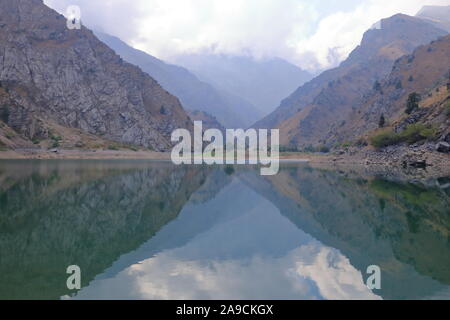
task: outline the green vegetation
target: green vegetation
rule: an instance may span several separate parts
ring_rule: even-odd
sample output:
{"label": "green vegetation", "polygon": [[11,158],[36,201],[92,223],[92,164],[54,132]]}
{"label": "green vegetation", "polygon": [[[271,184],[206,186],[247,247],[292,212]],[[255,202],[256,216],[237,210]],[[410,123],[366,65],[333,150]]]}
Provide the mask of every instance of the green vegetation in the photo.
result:
{"label": "green vegetation", "polygon": [[117,151],[120,149],[116,146],[114,145],[109,145],[107,148],[108,150]]}
{"label": "green vegetation", "polygon": [[160,110],[160,114],[165,115],[167,114],[166,110],[164,106],[165,105],[161,106]]}
{"label": "green vegetation", "polygon": [[280,144],[279,150],[281,153],[298,152],[299,152],[299,149],[295,146],[290,145],[288,146],[281,146]]}
{"label": "green vegetation", "polygon": [[419,108],[419,103],[421,99],[420,95],[415,92],[414,92],[410,94],[407,101],[407,106],[405,112],[406,114],[410,114],[412,113]]}
{"label": "green vegetation", "polygon": [[348,141],[344,142],[343,142],[341,146],[343,148],[348,148],[352,146],[352,143]]}
{"label": "green vegetation", "polygon": [[383,128],[385,126],[386,122],[384,115],[385,114],[381,114],[379,121],[379,128]]}
{"label": "green vegetation", "polygon": [[446,116],[449,117],[450,117],[450,100],[448,102],[447,100],[446,109],[445,113],[446,111]]}
{"label": "green vegetation", "polygon": [[385,131],[379,134],[372,137],[370,141],[373,146],[377,148],[381,148],[405,142],[409,144],[412,144],[426,139],[430,140],[435,138],[437,130],[434,128],[423,124],[415,123],[407,126],[405,130],[399,133],[396,133],[391,130]]}
{"label": "green vegetation", "polygon": [[324,153],[328,153],[330,152],[330,148],[328,146],[322,145],[318,147],[318,152]]}
{"label": "green vegetation", "polygon": [[52,134],[51,135],[50,139],[52,140],[51,147],[52,148],[58,148],[60,147],[60,143],[62,140],[63,139],[59,136],[56,136]]}
{"label": "green vegetation", "polygon": [[401,80],[399,80],[396,84],[396,89],[402,89],[403,87]]}
{"label": "green vegetation", "polygon": [[440,201],[437,192],[431,189],[427,189],[413,184],[402,184],[388,181],[380,179],[374,179],[370,184],[370,189],[376,194],[383,199],[391,200],[395,200],[397,202],[401,200],[406,203],[413,204],[419,207],[428,207],[431,205]]}
{"label": "green vegetation", "polygon": [[381,148],[386,147],[390,145],[394,145],[400,142],[398,138],[398,134],[395,133],[389,130],[376,135],[370,138],[370,141],[371,145],[377,148]]}

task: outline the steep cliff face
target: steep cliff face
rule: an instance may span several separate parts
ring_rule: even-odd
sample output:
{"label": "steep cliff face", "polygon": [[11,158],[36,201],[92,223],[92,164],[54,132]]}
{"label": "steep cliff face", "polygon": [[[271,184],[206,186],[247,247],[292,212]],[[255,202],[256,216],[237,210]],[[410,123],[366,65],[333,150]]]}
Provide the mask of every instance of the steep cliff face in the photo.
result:
{"label": "steep cliff face", "polygon": [[81,129],[85,132],[115,141],[152,148],[156,150],[167,150],[170,146],[170,135],[173,129],[182,127],[191,128],[192,124],[177,98],[165,91],[156,81],[136,67],[125,62],[109,48],[95,37],[91,31],[83,27],[79,30],[68,30],[64,17],[46,6],[39,0],[0,0],[0,73],[2,121],[19,133],[29,139],[40,139],[49,137],[48,123],[56,123],[65,127]]}
{"label": "steep cliff face", "polygon": [[359,107],[367,91],[371,89],[376,81],[385,77],[390,72],[395,61],[403,55],[411,53],[417,46],[425,44],[447,33],[443,30],[439,29],[420,19],[400,14],[381,21],[380,28],[375,28],[366,32],[361,43],[339,67],[325,72],[313,80],[301,87],[292,95],[282,102],[281,106],[271,115],[257,124],[258,127],[277,127],[281,130],[280,135],[281,143],[299,148],[326,143],[331,131],[344,124],[352,110]]}
{"label": "steep cliff face", "polygon": [[[437,40],[416,49],[411,55],[407,55],[397,60],[389,76],[379,83],[379,87],[369,93],[360,107],[351,113],[345,125],[330,132],[329,141],[354,141],[362,136],[366,138],[378,129],[381,115],[385,118],[385,127],[400,131],[408,124],[421,123],[434,126],[438,136],[445,136],[450,134],[450,121],[447,106],[450,102],[450,34]],[[413,93],[417,93],[422,97],[418,108],[408,115],[406,111],[408,96]]]}

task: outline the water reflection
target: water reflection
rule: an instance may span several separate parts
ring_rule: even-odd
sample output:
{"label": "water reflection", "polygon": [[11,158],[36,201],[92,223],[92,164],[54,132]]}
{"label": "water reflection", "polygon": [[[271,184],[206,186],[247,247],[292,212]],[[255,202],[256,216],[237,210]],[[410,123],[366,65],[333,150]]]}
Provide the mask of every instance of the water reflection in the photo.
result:
{"label": "water reflection", "polygon": [[[379,178],[352,176],[337,172],[313,170],[303,165],[286,165],[276,177],[261,177],[256,169],[239,167],[232,172],[223,168],[175,167],[168,163],[151,163],[143,161],[39,161],[9,162],[0,162],[0,299],[28,298],[133,299],[401,299],[448,298],[450,279],[450,226],[449,197],[442,179],[431,187],[391,182]],[[65,287],[67,276],[64,269],[73,263],[82,268],[82,289],[74,295]],[[371,291],[365,286],[367,265],[379,265],[382,270],[382,289]]]}

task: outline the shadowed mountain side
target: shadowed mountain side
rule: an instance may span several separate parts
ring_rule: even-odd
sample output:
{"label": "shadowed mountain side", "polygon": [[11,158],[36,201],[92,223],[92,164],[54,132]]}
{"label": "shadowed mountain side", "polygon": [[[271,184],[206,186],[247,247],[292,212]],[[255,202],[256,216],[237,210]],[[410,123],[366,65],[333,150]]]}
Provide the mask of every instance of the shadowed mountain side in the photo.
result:
{"label": "shadowed mountain side", "polygon": [[450,261],[449,223],[450,217],[448,195],[437,189],[427,189],[412,185],[406,186],[382,180],[351,179],[337,173],[292,167],[283,169],[276,177],[263,178],[256,174],[240,174],[240,178],[278,207],[281,213],[287,217],[301,229],[323,243],[341,251],[366,278],[366,268],[371,265],[380,265],[382,272],[382,288],[378,293],[386,299],[422,299],[436,293],[450,283],[450,272],[448,268]]}
{"label": "shadowed mountain side", "polygon": [[[46,165],[33,167],[27,175],[18,176],[16,181],[12,176],[4,178],[4,172],[0,173],[0,179],[7,180],[9,184],[0,191],[0,251],[2,255],[0,262],[0,296],[4,299],[56,299],[70,293],[66,287],[66,267],[74,264],[80,266],[82,273],[82,287],[88,285],[90,281],[109,267],[121,255],[136,249],[155,234],[159,229],[177,216],[194,191],[199,188],[206,178],[207,171],[184,167],[174,167],[169,164],[149,165],[145,162],[138,162],[125,165],[115,162],[108,165],[99,166],[94,162],[92,170],[80,170],[76,163],[71,166],[64,165],[54,170],[47,170]],[[7,166],[2,165],[2,170],[9,171]]]}
{"label": "shadowed mountain side", "polygon": [[200,111],[208,113],[217,118],[220,123],[227,128],[245,128],[249,126],[262,116],[261,112],[256,109],[252,104],[232,94],[229,94],[214,87],[208,83],[200,80],[187,69],[174,65],[168,64],[142,51],[133,48],[118,38],[100,32],[96,32],[97,36],[125,60],[128,62],[138,66],[144,71],[154,78],[168,91],[178,97],[185,108],[191,111]]}

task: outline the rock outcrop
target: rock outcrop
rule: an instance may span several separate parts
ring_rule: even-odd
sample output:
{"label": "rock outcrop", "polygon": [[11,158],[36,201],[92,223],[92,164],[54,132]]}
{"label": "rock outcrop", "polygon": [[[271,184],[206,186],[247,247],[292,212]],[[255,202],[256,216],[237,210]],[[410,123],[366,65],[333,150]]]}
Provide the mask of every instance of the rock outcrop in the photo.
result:
{"label": "rock outcrop", "polygon": [[84,27],[79,30],[69,30],[64,17],[43,4],[41,0],[0,0],[0,106],[3,122],[20,134],[31,140],[48,138],[47,123],[55,123],[70,128],[80,129],[87,133],[118,142],[146,147],[161,151],[169,149],[171,145],[170,135],[173,130],[179,128],[192,128],[192,123],[177,98],[168,93],[152,78],[136,67],[123,61],[116,53],[96,38],[92,32]]}

